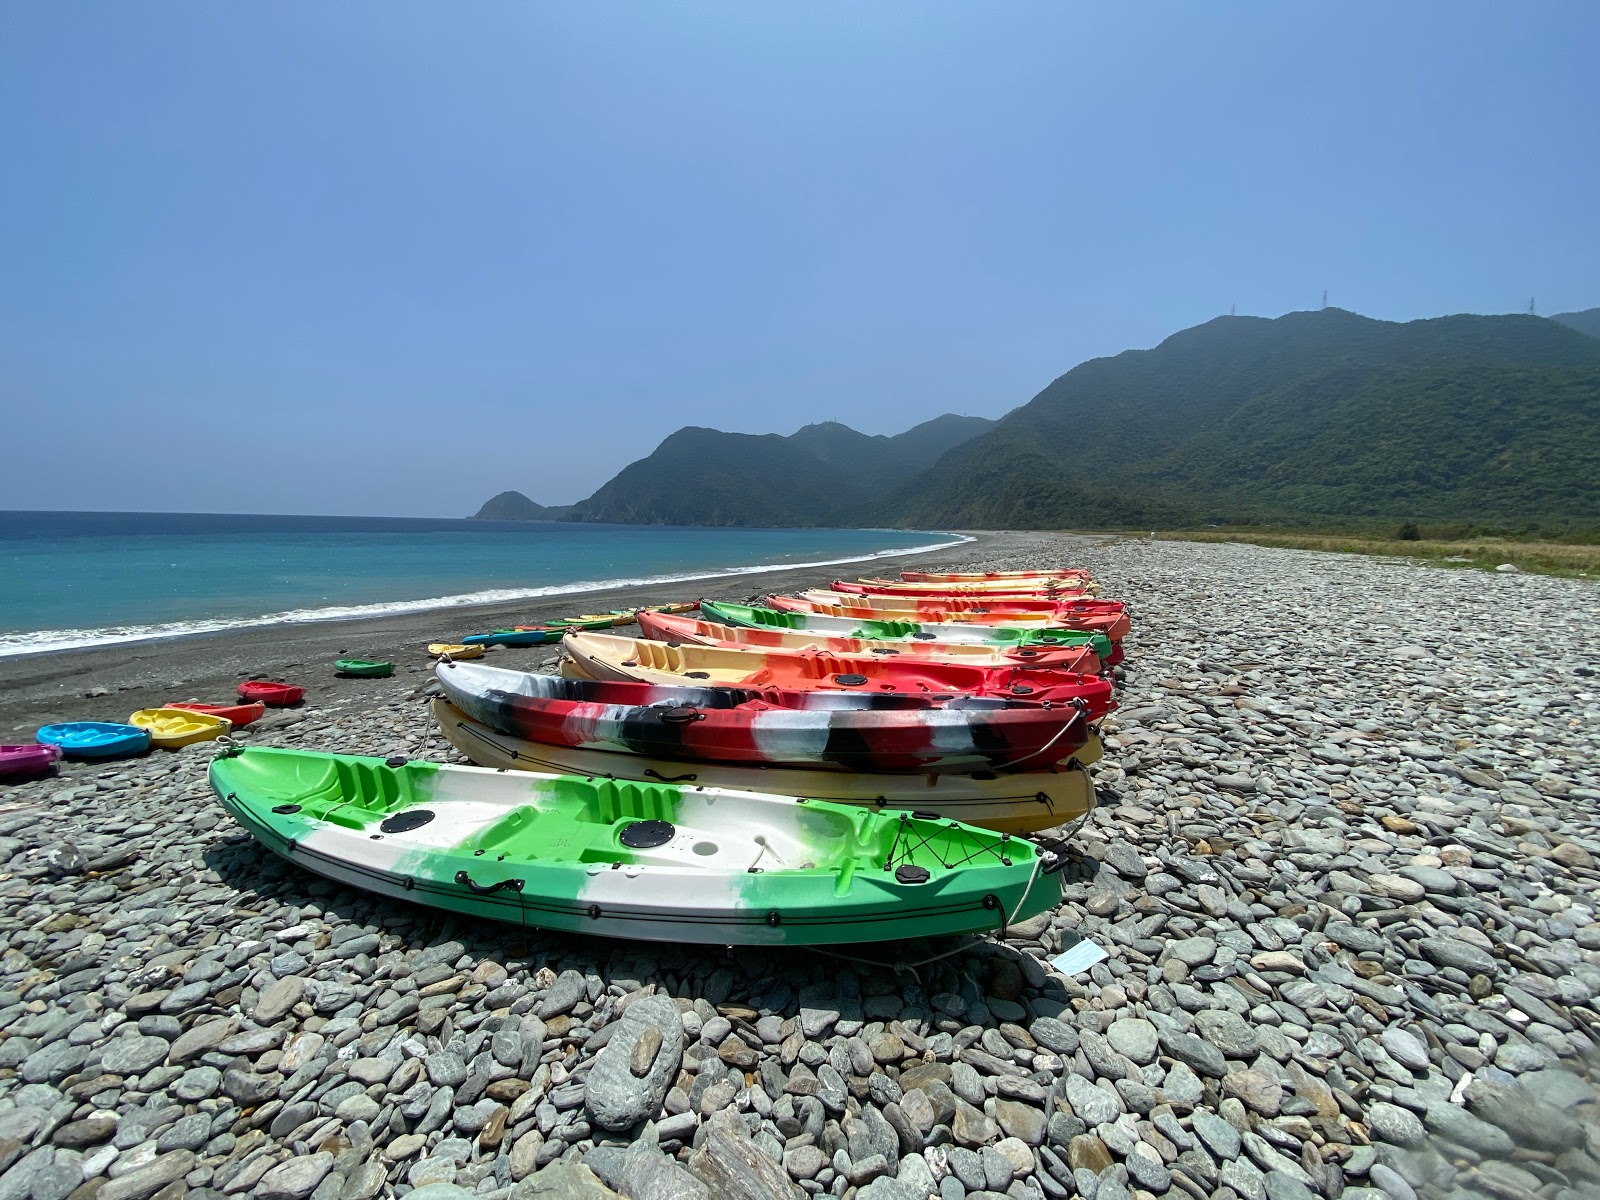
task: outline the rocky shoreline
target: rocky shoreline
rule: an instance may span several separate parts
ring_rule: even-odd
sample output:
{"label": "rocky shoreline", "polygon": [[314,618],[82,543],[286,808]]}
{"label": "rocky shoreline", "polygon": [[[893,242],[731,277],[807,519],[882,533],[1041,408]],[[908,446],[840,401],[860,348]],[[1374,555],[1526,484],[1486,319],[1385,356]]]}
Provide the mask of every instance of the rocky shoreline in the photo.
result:
{"label": "rocky shoreline", "polygon": [[[0,1200],[367,1199],[375,1195],[789,1199],[822,1194],[866,1200],[1202,1197],[1231,1200],[1585,1197],[1600,1194],[1600,1122],[1593,1066],[1599,1017],[1600,639],[1592,584],[1242,546],[1014,537],[957,565],[992,570],[1078,561],[1134,609],[1121,709],[1105,725],[1106,757],[1094,770],[1103,805],[1077,833],[1060,909],[914,969],[897,963],[953,947],[852,947],[851,957],[595,941],[467,922],[340,888],[287,866],[257,847],[214,803],[205,782],[206,746],[96,767],[0,791]],[[426,674],[362,683],[261,724],[249,740],[345,751],[455,757],[426,723]],[[1072,977],[1046,964],[1079,936],[1110,956]],[[537,667],[552,656],[533,650],[493,661]]]}

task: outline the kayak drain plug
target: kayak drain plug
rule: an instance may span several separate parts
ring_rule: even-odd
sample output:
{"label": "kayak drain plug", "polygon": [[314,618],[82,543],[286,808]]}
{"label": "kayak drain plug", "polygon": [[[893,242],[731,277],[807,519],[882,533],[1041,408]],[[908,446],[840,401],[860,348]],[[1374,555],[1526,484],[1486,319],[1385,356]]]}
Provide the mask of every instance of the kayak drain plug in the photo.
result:
{"label": "kayak drain plug", "polygon": [[624,828],[619,835],[619,840],[623,846],[633,849],[651,849],[668,843],[675,835],[675,826],[670,822],[658,820],[636,821]]}
{"label": "kayak drain plug", "polygon": [[385,833],[401,833],[420,828],[433,820],[435,815],[431,810],[420,808],[413,808],[395,814],[383,820],[378,828]]}

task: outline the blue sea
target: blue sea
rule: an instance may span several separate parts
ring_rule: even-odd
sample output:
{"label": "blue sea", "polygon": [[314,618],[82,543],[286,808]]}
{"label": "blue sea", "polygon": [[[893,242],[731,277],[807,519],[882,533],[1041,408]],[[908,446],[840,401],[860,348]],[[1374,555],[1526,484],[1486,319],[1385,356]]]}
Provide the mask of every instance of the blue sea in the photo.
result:
{"label": "blue sea", "polygon": [[497,521],[189,514],[0,512],[0,656],[250,626],[367,616],[589,591],[622,585],[697,580],[725,574],[855,562],[962,542],[958,535],[882,530],[800,529],[721,529]]}

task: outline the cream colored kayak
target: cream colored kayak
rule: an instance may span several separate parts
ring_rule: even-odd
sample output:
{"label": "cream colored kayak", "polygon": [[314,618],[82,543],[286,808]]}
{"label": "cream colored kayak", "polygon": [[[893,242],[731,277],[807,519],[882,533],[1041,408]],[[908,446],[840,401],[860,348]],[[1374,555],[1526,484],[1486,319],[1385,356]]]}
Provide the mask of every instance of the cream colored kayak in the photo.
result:
{"label": "cream colored kayak", "polygon": [[1076,758],[1049,771],[994,775],[880,775],[838,770],[725,765],[658,760],[636,755],[584,750],[537,743],[500,733],[470,719],[443,699],[435,699],[431,710],[442,732],[452,745],[479,766],[583,776],[686,784],[798,796],[883,809],[906,809],[935,814],[1001,832],[1029,833],[1070,823],[1094,809],[1096,797],[1085,766],[1101,757],[1100,739],[1092,736]]}
{"label": "cream colored kayak", "polygon": [[447,656],[456,660],[468,660],[481,658],[485,652],[485,648],[482,644],[471,645],[456,643],[432,643],[427,646],[427,651],[430,657],[438,658]]}

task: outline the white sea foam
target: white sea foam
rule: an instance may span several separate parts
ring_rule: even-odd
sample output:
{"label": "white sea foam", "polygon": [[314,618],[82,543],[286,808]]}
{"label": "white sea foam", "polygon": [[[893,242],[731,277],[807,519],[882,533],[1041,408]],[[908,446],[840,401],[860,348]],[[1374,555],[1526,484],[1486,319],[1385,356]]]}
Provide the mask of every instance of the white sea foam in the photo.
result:
{"label": "white sea foam", "polygon": [[871,554],[831,559],[744,566],[702,572],[597,580],[586,580],[522,589],[498,589],[414,600],[295,610],[246,618],[208,619],[88,629],[48,630],[0,635],[0,658],[62,650],[184,636],[242,628],[357,619],[623,588],[751,575],[783,570],[841,565],[946,549],[976,540],[966,535],[949,534],[953,541],[879,551]]}

